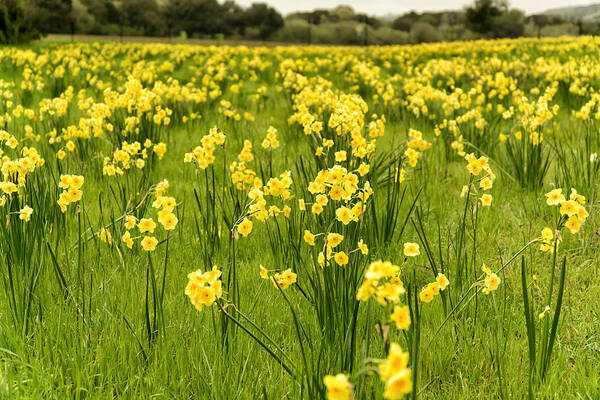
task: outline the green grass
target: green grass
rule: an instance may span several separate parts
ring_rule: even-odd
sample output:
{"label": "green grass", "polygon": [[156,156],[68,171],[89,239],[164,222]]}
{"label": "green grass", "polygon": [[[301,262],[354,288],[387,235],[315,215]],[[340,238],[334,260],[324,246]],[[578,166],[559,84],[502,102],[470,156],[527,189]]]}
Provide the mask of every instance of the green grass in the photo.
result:
{"label": "green grass", "polygon": [[[188,272],[204,268],[194,217],[199,215],[193,189],[205,192],[204,178],[182,159],[215,124],[227,134],[227,162],[231,162],[246,138],[253,141],[256,160],[266,162],[266,152],[259,146],[270,124],[277,128],[281,147],[273,152],[272,177],[290,168],[294,179],[293,193],[301,194],[305,189],[296,187],[298,158],[312,163],[308,138],[286,120],[293,112],[290,96],[276,74],[282,59],[326,62],[319,68],[299,72],[331,80],[335,88],[348,93],[357,82],[371,112],[387,115],[386,134],[376,145],[380,154],[407,138],[408,127],[420,129],[435,144],[424,155],[405,183],[407,196],[399,214],[404,218],[417,191],[422,190],[417,205],[435,255],[454,252],[456,228],[465,206],[459,190],[469,179],[465,161],[455,156],[447,162],[444,146],[433,134],[434,121],[409,115],[402,103],[386,106],[371,99],[375,90],[369,78],[349,70],[364,57],[382,69],[375,79],[395,85],[397,99],[404,100],[401,83],[414,77],[401,68],[406,64],[385,55],[403,55],[419,67],[439,59],[451,59],[450,46],[358,49],[287,48],[272,50],[222,47],[228,56],[206,47],[135,44],[65,44],[48,41],[28,47],[0,49],[0,79],[15,96],[12,100],[37,110],[40,99],[56,96],[51,84],[22,98],[13,88],[21,84],[23,67],[16,62],[27,50],[35,52],[31,66],[44,53],[54,60],[92,61],[111,66],[90,72],[115,89],[123,86],[134,65],[120,66],[126,59],[142,62],[151,71],[169,59],[176,64],[175,72],[157,72],[158,79],[166,83],[169,76],[198,87],[209,63],[219,63],[227,72],[219,84],[225,91],[217,100],[202,102],[169,101],[164,104],[179,113],[200,112],[202,119],[185,125],[175,118],[160,134],[168,149],[165,156],[147,176],[150,184],[165,178],[172,184],[168,194],[177,198],[179,225],[170,239],[164,300],[164,331],[150,347],[145,343],[145,302],[147,255],[139,248],[129,252],[114,233],[112,247],[90,236],[123,213],[110,191],[116,188],[114,177],[101,176],[101,160],[116,147],[106,138],[91,139],[86,153],[81,139],[76,150],[60,163],[61,171],[86,176],[81,204],[83,239],[79,240],[77,214],[70,208],[65,232],[46,227],[60,269],[69,289],[62,290],[47,252],[34,296],[30,329],[25,336],[14,327],[5,291],[0,297],[0,398],[28,399],[185,398],[235,399],[258,398],[301,398],[302,389],[271,356],[238,328],[227,352],[214,329],[221,319],[216,305],[198,313],[184,293]],[[488,296],[478,294],[476,310],[472,303],[434,335],[446,317],[440,299],[419,306],[422,319],[418,374],[420,399],[526,398],[528,391],[528,344],[522,297],[520,260],[516,260],[500,274],[502,282],[498,290]],[[537,390],[536,398],[571,399],[600,399],[600,311],[598,202],[588,204],[589,219],[576,237],[564,232],[559,254],[567,257],[565,293],[550,369]],[[564,181],[551,146],[544,147],[552,161],[542,187],[522,188],[515,182],[502,146],[494,136],[488,149],[493,168],[498,177],[492,190],[493,204],[479,213],[475,265],[487,264],[495,271],[526,243],[540,235],[541,228],[554,224],[553,210],[545,204],[544,193]],[[259,278],[259,264],[272,269],[287,269],[271,251],[265,226],[255,220],[251,236],[237,240],[237,283],[240,293],[238,306],[289,355],[296,366],[301,364],[301,351],[293,318],[281,294],[272,284]],[[584,59],[586,39],[580,39],[579,45],[562,54],[557,50],[571,42],[505,42],[520,46],[516,56],[501,48],[456,50],[471,62],[453,61],[474,68],[469,78],[450,70],[435,75],[442,80],[452,77],[467,90],[477,75],[495,71],[486,64],[495,52],[515,66],[525,53],[561,62]],[[29,121],[17,117],[3,127],[18,138],[25,138],[25,124],[31,124],[36,134],[47,135],[49,125],[75,125],[83,114],[77,107],[77,91],[82,88],[99,102],[102,91],[87,84],[84,77],[92,68],[85,67],[77,77],[70,68],[62,80],[76,92],[65,120]],[[553,140],[579,150],[585,125],[569,115],[565,98],[582,103],[588,99],[560,89],[555,101],[561,105]],[[534,290],[535,316],[542,311],[553,259],[534,245],[523,253],[529,269],[538,277],[539,292]],[[285,291],[311,339],[321,337],[314,309],[295,285]],[[48,163],[37,172],[51,197],[59,194],[54,181],[59,175],[54,149],[44,140],[33,143],[26,139],[22,142],[37,147]],[[403,242],[420,242],[412,222],[400,237],[397,231],[389,246],[371,251],[370,260],[381,258],[401,264]],[[369,357],[384,358],[382,338],[373,326],[366,326],[368,305],[360,304],[358,320],[359,349],[370,339]],[[254,114],[256,122],[232,121],[218,112],[220,98],[231,100],[236,111]],[[411,264],[417,291],[432,279],[424,253]],[[366,376],[361,398],[381,398],[384,389],[377,376]],[[227,251],[227,231],[222,231],[222,245],[213,262],[226,272],[231,261]],[[524,90],[548,83],[515,70],[511,70]],[[247,82],[238,96],[227,90],[236,72]],[[247,66],[241,60],[256,57],[272,63],[263,70]],[[325,346],[322,356],[324,366],[342,350],[337,346]],[[165,246],[161,244],[152,255],[155,268],[162,269]],[[34,68],[45,83],[56,65],[46,64]],[[268,95],[255,102],[248,95],[264,84]],[[494,131],[511,131],[515,120],[493,124]],[[392,328],[392,339],[407,348],[403,334]],[[383,309],[372,302],[373,319],[383,318]],[[347,65],[338,70],[332,66],[342,57],[351,57]],[[576,188],[595,200],[594,188]],[[224,163],[218,155],[214,169],[219,175]],[[306,287],[306,276],[298,275],[299,287]],[[354,371],[326,370],[321,375]],[[6,112],[6,103],[0,100],[0,112]],[[253,70],[258,80],[247,80]]]}

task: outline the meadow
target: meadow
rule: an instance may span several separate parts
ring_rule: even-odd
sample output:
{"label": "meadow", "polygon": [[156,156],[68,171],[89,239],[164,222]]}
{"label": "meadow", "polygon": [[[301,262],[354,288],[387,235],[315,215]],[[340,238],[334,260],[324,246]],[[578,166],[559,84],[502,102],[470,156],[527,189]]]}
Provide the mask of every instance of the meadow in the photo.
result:
{"label": "meadow", "polygon": [[0,191],[0,398],[13,399],[199,399],[596,399],[600,398],[600,219],[598,194],[600,179],[600,38],[582,37],[461,42],[385,47],[259,47],[177,44],[43,41],[26,46],[0,48]]}

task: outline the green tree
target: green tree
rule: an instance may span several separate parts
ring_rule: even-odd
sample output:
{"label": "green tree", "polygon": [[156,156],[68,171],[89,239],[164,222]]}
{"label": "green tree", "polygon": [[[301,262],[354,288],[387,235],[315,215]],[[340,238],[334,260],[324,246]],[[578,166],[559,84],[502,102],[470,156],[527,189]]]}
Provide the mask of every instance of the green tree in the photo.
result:
{"label": "green tree", "polygon": [[245,33],[246,23],[244,16],[244,10],[236,3],[232,0],[227,0],[222,4],[223,20],[224,20],[222,33],[226,35],[230,35],[236,33],[242,35]]}
{"label": "green tree", "polygon": [[474,4],[466,9],[466,19],[469,27],[472,31],[483,34],[489,33],[493,28],[495,18],[505,13],[508,9],[508,5],[506,1],[502,0],[475,0]]}
{"label": "green tree", "polygon": [[155,0],[125,0],[127,1],[122,1],[121,10],[126,27],[127,26],[135,28],[142,34],[146,36],[159,36],[164,35],[166,26],[158,6]]}
{"label": "green tree", "polygon": [[284,26],[283,17],[273,8],[264,3],[254,3],[244,12],[245,26],[257,28],[259,32],[261,40],[266,40],[273,33]]}
{"label": "green tree", "polygon": [[507,0],[475,0],[475,2],[471,7],[467,8],[465,13],[468,27],[473,31],[492,38],[515,37],[523,36],[525,29],[525,18],[522,11],[514,9],[509,9]]}
{"label": "green tree", "polygon": [[325,9],[317,9],[310,12],[297,12],[289,14],[285,18],[289,20],[302,19],[306,21],[311,24],[318,25],[322,23],[329,22],[339,22],[339,16],[331,14],[329,10]]}
{"label": "green tree", "polygon": [[74,0],[73,5],[73,12],[72,12],[74,24],[74,28],[72,33],[87,33],[89,30],[89,28],[95,26],[95,20],[94,16],[90,13],[85,5],[79,0]]}
{"label": "green tree", "polygon": [[215,0],[171,0],[164,10],[164,14],[168,29],[169,34],[179,33],[184,30],[189,36],[208,35],[214,35],[218,33],[223,33],[226,28],[224,22],[224,14],[222,6]]}
{"label": "green tree", "polygon": [[17,0],[3,0],[0,3],[0,44],[17,44],[29,41],[34,39],[39,38],[39,33],[34,26],[30,11],[26,9],[23,1]]}
{"label": "green tree", "polygon": [[129,0],[118,0],[113,2],[112,0],[83,0],[88,12],[94,17],[94,18],[97,23],[102,24],[119,24],[123,22],[123,16],[120,10],[121,5]]}
{"label": "green tree", "polygon": [[353,8],[349,6],[341,5],[335,8],[330,12],[331,14],[336,16],[338,21],[349,20],[355,20],[355,13]]}
{"label": "green tree", "polygon": [[41,33],[70,33],[74,30],[72,13],[73,9],[72,0],[32,0],[30,4],[34,14],[34,20],[35,26]]}
{"label": "green tree", "polygon": [[405,31],[409,31],[414,23],[417,22],[420,17],[416,12],[413,11],[402,15],[396,18],[392,23],[392,28],[398,30]]}
{"label": "green tree", "polygon": [[524,20],[524,15],[522,11],[514,9],[503,13],[500,15],[492,19],[492,23],[490,35],[495,38],[503,38],[507,37],[512,38],[523,36],[525,27]]}
{"label": "green tree", "polygon": [[422,43],[437,42],[442,40],[441,35],[435,27],[428,23],[420,22],[416,22],[411,28],[410,35],[414,43]]}

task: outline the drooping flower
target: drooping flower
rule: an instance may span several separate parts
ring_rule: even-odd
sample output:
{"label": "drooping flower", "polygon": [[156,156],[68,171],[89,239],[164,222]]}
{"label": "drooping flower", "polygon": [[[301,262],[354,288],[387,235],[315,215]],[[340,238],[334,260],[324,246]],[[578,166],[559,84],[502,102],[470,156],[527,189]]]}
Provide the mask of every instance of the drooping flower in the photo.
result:
{"label": "drooping flower", "polygon": [[268,270],[261,265],[259,267],[259,274],[262,279],[269,279],[268,272]]}
{"label": "drooping flower", "polygon": [[101,228],[99,232],[99,237],[101,241],[110,244],[108,245],[112,245],[112,236],[110,232],[104,228]]}
{"label": "drooping flower", "polygon": [[133,240],[129,231],[127,231],[123,234],[122,239],[122,240],[130,250],[133,246]]}
{"label": "drooping flower", "polygon": [[273,283],[280,287],[280,288],[284,290],[297,281],[297,274],[292,271],[290,268],[280,273],[276,273],[273,277]]}
{"label": "drooping flower", "polygon": [[368,255],[369,251],[368,246],[364,243],[362,239],[360,239],[358,243],[358,247],[362,254],[364,255]]}
{"label": "drooping flower", "polygon": [[315,239],[314,234],[313,234],[308,230],[306,230],[305,229],[303,238],[305,242],[311,246],[314,246],[315,244]]}
{"label": "drooping flower", "polygon": [[348,262],[348,257],[345,252],[342,251],[340,252],[335,253],[334,258],[335,261],[338,265],[343,266],[347,264]]}
{"label": "drooping flower", "polygon": [[154,251],[158,243],[158,241],[155,237],[149,236],[145,236],[140,243],[140,244],[145,251]]}
{"label": "drooping flower", "polygon": [[153,233],[156,227],[156,223],[154,222],[152,218],[142,218],[138,224],[138,229],[139,229],[141,233],[150,232],[148,233]]}
{"label": "drooping flower", "polygon": [[33,213],[33,208],[32,208],[27,205],[25,205],[19,212],[19,219],[20,219],[26,222],[29,222]]}
{"label": "drooping flower", "polygon": [[176,215],[167,209],[162,209],[158,214],[158,220],[165,230],[174,230],[178,222],[178,219]]}
{"label": "drooping flower", "polygon": [[409,328],[411,322],[410,315],[410,311],[408,306],[395,306],[393,311],[390,316],[390,320],[394,322],[397,328],[401,330],[405,330]]}
{"label": "drooping flower", "polygon": [[445,290],[450,283],[448,279],[444,274],[440,273],[437,274],[436,280],[439,286],[440,290]]}
{"label": "drooping flower", "polygon": [[484,288],[483,290],[484,294],[488,294],[497,289],[501,282],[501,280],[497,275],[496,273],[492,272],[489,268],[484,265],[482,269],[486,275],[484,279]]}
{"label": "drooping flower", "polygon": [[408,243],[404,243],[404,255],[408,257],[414,257],[420,255],[420,251],[419,246],[417,243],[406,242]]}
{"label": "drooping flower", "polygon": [[565,200],[565,198],[560,187],[545,194],[546,198],[547,198],[546,203],[550,206],[554,205],[558,205],[560,202]]}
{"label": "drooping flower", "polygon": [[492,196],[488,194],[483,194],[480,199],[482,206],[486,207],[491,206],[492,200]]}
{"label": "drooping flower", "polygon": [[247,237],[251,232],[253,227],[253,223],[247,218],[244,218],[240,224],[239,224],[237,229],[240,234],[245,237]]}
{"label": "drooping flower", "polygon": [[342,374],[337,374],[336,376],[328,375],[324,377],[324,384],[327,390],[327,400],[350,400],[352,397],[352,390],[353,386],[349,381],[346,375]]}

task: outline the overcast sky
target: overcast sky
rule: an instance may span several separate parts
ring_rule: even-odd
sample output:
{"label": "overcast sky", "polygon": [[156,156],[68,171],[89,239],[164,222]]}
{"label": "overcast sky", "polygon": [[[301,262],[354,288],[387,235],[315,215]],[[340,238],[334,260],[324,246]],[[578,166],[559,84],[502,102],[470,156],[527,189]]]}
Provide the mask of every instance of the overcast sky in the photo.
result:
{"label": "overcast sky", "polygon": [[[316,8],[332,8],[341,4],[352,6],[356,11],[363,12],[374,15],[401,14],[412,10],[419,11],[436,11],[454,9],[459,9],[474,2],[471,0],[238,0],[237,3],[247,6],[254,2],[265,2],[270,4],[284,14],[287,14],[294,11],[301,11],[312,10]],[[600,0],[510,0],[511,7],[522,9],[527,13],[532,13],[546,10],[550,8],[577,5],[586,5],[600,2]]]}

